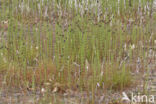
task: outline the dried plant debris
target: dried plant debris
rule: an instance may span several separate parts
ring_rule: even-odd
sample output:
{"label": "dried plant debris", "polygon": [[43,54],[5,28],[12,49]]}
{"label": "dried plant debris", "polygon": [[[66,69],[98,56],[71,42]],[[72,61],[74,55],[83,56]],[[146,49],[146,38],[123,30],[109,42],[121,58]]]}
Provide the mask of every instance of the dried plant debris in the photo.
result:
{"label": "dried plant debris", "polygon": [[[135,103],[131,100],[137,101],[136,96],[140,98],[144,95],[151,95],[146,98],[148,102],[153,100],[151,96],[155,94],[156,86],[156,71],[156,28],[156,0],[105,0],[1,0],[0,3],[0,103],[5,104],[11,103],[20,104],[56,104],[54,103],[63,104],[124,104]],[[138,103],[142,103],[142,99],[140,99]]]}

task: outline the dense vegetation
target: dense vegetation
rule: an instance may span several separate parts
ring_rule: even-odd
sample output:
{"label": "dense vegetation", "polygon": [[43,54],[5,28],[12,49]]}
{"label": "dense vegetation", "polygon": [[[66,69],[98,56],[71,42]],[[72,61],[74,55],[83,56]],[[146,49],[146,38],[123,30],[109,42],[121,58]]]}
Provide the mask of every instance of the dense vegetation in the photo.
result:
{"label": "dense vegetation", "polygon": [[156,34],[154,28],[156,24],[154,20],[156,16],[154,12],[152,0],[1,0],[0,4],[0,78],[1,88],[20,88],[24,90],[28,90],[33,92],[46,90],[48,92],[65,94],[69,89],[73,91],[92,93],[92,102],[94,102],[95,94],[101,91],[121,91],[136,86],[138,82],[136,80],[138,76],[134,74],[138,72],[141,73],[148,71],[147,64],[148,66],[148,61],[147,57],[148,51],[155,43]]}

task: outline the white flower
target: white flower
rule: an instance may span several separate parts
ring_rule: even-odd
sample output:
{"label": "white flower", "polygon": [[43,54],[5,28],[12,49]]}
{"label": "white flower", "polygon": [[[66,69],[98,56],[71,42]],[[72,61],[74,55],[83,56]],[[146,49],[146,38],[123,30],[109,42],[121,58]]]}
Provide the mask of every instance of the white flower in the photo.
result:
{"label": "white flower", "polygon": [[100,87],[100,85],[101,84],[97,83],[97,87]]}
{"label": "white flower", "polygon": [[42,88],[41,91],[42,93],[46,92],[44,88]]}
{"label": "white flower", "polygon": [[38,48],[40,47],[36,46],[36,50],[40,49]]}
{"label": "white flower", "polygon": [[70,56],[68,56],[68,59],[70,59]]}
{"label": "white flower", "polygon": [[3,56],[3,53],[1,51],[1,56]]}
{"label": "white flower", "polygon": [[126,52],[127,49],[127,44],[125,43],[123,47]]}
{"label": "white flower", "polygon": [[135,50],[135,45],[134,44],[129,47],[133,50],[134,48]]}

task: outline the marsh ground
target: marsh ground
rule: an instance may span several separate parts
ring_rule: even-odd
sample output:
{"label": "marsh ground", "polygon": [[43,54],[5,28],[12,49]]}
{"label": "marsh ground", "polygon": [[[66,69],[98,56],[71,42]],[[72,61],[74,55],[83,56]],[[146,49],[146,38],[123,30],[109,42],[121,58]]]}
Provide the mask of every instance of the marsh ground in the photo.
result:
{"label": "marsh ground", "polygon": [[131,92],[145,94],[155,94],[155,85],[156,53],[156,32],[155,28],[156,24],[155,1],[141,0],[137,1],[131,0],[127,1],[123,0],[110,0],[105,1],[89,0],[87,1],[83,0],[79,1],[77,0],[73,1],[55,0],[50,1],[46,0],[28,0],[24,1],[12,0],[7,1],[1,0],[0,5],[0,55],[0,103],[5,104],[35,104],[52,104],[54,103],[63,104],[120,104],[126,102],[122,102],[122,93],[124,92],[129,95]]}

